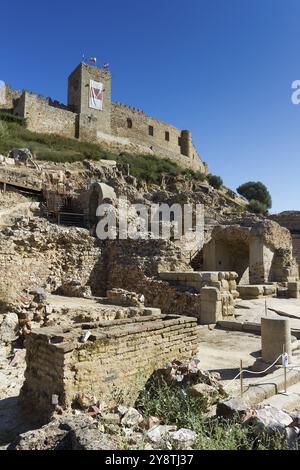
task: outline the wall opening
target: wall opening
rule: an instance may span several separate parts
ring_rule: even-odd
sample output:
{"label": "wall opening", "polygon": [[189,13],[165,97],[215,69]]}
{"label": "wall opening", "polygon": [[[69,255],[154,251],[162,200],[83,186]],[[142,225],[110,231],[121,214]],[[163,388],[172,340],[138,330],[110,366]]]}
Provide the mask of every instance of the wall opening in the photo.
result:
{"label": "wall opening", "polygon": [[133,126],[132,120],[129,118],[127,118],[127,128],[131,129]]}
{"label": "wall opening", "polygon": [[153,126],[149,125],[148,130],[148,132],[150,136],[154,136],[154,130]]}
{"label": "wall opening", "polygon": [[169,142],[170,140],[170,133],[167,131],[165,131],[165,140]]}

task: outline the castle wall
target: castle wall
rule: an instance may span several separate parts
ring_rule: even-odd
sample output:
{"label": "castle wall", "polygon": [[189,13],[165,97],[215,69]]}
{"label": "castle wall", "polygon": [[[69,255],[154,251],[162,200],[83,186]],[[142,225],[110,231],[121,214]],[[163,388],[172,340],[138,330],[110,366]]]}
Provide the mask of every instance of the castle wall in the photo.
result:
{"label": "castle wall", "polygon": [[112,103],[111,114],[111,131],[113,135],[120,137],[127,138],[131,141],[142,145],[149,146],[149,150],[159,155],[173,160],[182,165],[205,172],[206,170],[191,140],[191,133],[188,131],[182,131],[178,128],[169,124],[151,117],[147,115],[143,112],[127,106],[117,103]]}
{"label": "castle wall", "polygon": [[42,133],[57,134],[66,137],[71,138],[75,137],[76,114],[70,111],[54,106],[49,106],[49,100],[43,97],[37,95],[24,92],[20,98],[15,112],[22,109],[23,115],[26,119],[28,129],[37,132]]}
{"label": "castle wall", "polygon": [[5,85],[5,101],[0,103],[1,107],[0,112],[12,112],[14,108],[15,104],[22,94],[22,91],[17,90],[13,90],[9,85]]}
{"label": "castle wall", "polygon": [[[83,141],[107,144],[112,150],[154,154],[169,159],[186,168],[207,173],[207,166],[202,161],[192,141],[191,132],[186,130],[182,130],[172,125],[148,116],[143,112],[121,104],[111,102],[111,73],[104,68],[95,67],[82,62],[75,69],[68,78],[68,106],[47,98],[26,92],[19,92],[7,87],[7,96],[5,105],[1,107],[0,111],[8,111],[20,116],[26,118],[28,129],[36,132],[61,135],[70,138],[78,138]],[[89,106],[90,79],[103,84],[103,109],[94,109]]]}

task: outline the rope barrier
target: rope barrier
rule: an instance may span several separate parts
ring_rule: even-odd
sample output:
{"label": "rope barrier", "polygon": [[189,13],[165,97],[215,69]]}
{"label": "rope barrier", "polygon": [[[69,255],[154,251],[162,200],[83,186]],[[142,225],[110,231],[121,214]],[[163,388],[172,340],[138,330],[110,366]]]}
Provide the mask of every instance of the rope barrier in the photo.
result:
{"label": "rope barrier", "polygon": [[253,371],[250,371],[246,369],[241,371],[227,384],[223,387],[225,389],[231,385],[242,373],[246,372],[254,375],[258,375],[262,374],[266,372],[270,369],[277,363],[278,359],[282,357],[282,354],[280,354],[274,362],[273,364],[272,364],[264,370],[262,371],[257,372]]}

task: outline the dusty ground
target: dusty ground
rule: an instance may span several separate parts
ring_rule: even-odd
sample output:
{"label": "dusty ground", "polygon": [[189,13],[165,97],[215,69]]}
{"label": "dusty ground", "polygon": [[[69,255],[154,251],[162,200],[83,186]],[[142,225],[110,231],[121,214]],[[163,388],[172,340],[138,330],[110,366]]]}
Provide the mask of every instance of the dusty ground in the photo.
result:
{"label": "dusty ground", "polygon": [[233,331],[229,331],[218,329],[210,329],[207,327],[199,327],[200,340],[198,356],[201,362],[201,368],[213,371],[218,371],[221,375],[222,379],[227,380],[233,378],[239,369],[241,358],[245,367],[252,365],[255,359],[260,356],[261,344],[261,338],[257,335]]}
{"label": "dusty ground", "polygon": [[0,212],[4,209],[8,209],[12,208],[13,205],[23,203],[30,202],[30,198],[20,193],[21,192],[11,191],[7,190],[5,194],[1,189],[0,191]]}
{"label": "dusty ground", "polygon": [[[220,373],[224,385],[228,393],[233,396],[238,396],[240,393],[240,382],[239,378],[233,380],[239,372],[240,368],[240,360],[242,360],[243,369],[249,369],[261,355],[261,337],[258,335],[242,332],[219,329],[210,329],[207,327],[199,327],[200,339],[198,357],[201,362],[201,368]],[[265,384],[270,382],[270,378],[274,379],[283,377],[283,370],[281,368],[274,372],[270,371],[270,375],[259,374],[255,375],[244,373],[244,390],[246,390],[254,385],[258,385]],[[293,361],[293,365],[298,366],[300,365],[299,359],[295,356]],[[292,371],[288,371],[288,376],[291,372]]]}
{"label": "dusty ground", "polygon": [[251,300],[241,300],[237,303],[235,311],[235,316],[237,320],[259,323],[262,316],[266,314],[265,306],[267,306],[267,315],[271,318],[278,318],[278,316],[290,318],[291,328],[300,329],[300,299],[291,299],[271,298],[265,299],[261,299]]}

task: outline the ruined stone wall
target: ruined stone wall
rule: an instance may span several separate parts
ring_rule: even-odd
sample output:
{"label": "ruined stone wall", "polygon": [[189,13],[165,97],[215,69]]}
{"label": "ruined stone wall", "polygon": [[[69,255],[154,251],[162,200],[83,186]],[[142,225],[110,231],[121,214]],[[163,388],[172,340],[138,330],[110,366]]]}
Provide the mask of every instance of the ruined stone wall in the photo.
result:
{"label": "ruined stone wall", "polygon": [[281,213],[270,216],[270,219],[276,222],[290,231],[292,239],[293,247],[293,253],[297,261],[298,265],[300,265],[300,211],[286,211]]}
{"label": "ruined stone wall", "polygon": [[25,382],[21,392],[21,401],[25,411],[37,413],[41,418],[47,419],[53,410],[52,395],[58,395],[58,403],[66,409],[81,395],[88,397],[95,397],[102,402],[113,404],[121,392],[127,404],[132,404],[153,372],[175,358],[191,359],[197,352],[197,331],[195,319],[184,317],[149,316],[147,317],[101,322],[95,330],[92,325],[85,325],[93,334],[85,344],[77,341],[86,330],[78,327],[66,332],[58,328],[45,328],[32,331],[26,340],[26,363]]}
{"label": "ruined stone wall", "polygon": [[54,102],[34,94],[24,92],[19,100],[18,106],[16,111],[23,109],[24,114],[22,117],[26,118],[28,129],[37,132],[43,133],[56,134],[73,139],[75,136],[76,114],[61,108],[59,104],[54,106]]}
{"label": "ruined stone wall", "polygon": [[88,231],[83,229],[61,227],[50,224],[42,219],[31,219],[30,221],[23,219],[22,223],[18,222],[13,226],[3,230],[0,234],[0,244],[1,248],[0,261],[0,282],[4,285],[8,283],[15,286],[16,290],[29,289],[39,286],[53,292],[60,288],[68,279],[78,280],[81,285],[90,285],[94,295],[104,295],[106,288],[106,272],[102,262],[101,252],[96,239],[90,237]]}
{"label": "ruined stone wall", "polygon": [[146,304],[151,306],[160,308],[164,314],[170,314],[189,315],[200,318],[200,304],[201,300],[200,295],[193,290],[185,289],[179,289],[158,278],[158,271],[180,270],[181,272],[190,269],[188,265],[182,260],[180,250],[173,245],[162,240],[135,241],[134,243],[129,240],[109,241],[102,253],[107,254],[106,262],[107,270],[107,288],[111,289],[115,287],[123,288],[144,295],[146,300]]}

